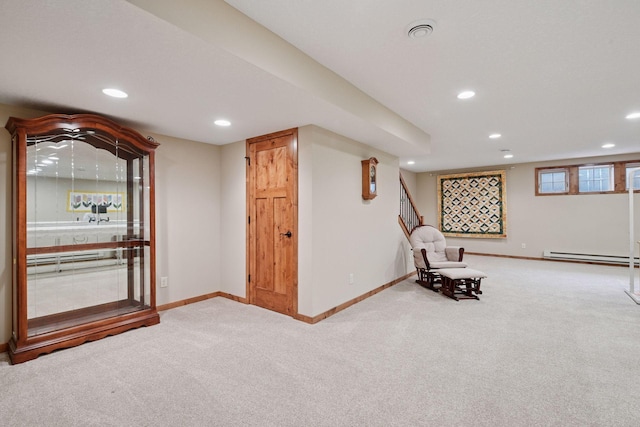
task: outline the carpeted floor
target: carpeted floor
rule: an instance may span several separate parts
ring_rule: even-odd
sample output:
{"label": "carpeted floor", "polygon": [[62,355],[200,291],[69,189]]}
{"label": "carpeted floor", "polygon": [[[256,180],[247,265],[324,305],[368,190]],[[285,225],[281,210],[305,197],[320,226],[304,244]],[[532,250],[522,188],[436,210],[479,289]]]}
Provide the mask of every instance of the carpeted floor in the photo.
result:
{"label": "carpeted floor", "polygon": [[453,301],[407,280],[313,326],[256,307],[218,298],[160,313],[162,323],[54,353],[20,365],[9,366],[6,354],[0,356],[0,424],[6,426],[490,426],[640,426],[640,383],[636,376],[640,362],[640,308],[624,292],[629,281],[626,268],[468,256],[464,260],[490,277],[483,281],[481,301]]}

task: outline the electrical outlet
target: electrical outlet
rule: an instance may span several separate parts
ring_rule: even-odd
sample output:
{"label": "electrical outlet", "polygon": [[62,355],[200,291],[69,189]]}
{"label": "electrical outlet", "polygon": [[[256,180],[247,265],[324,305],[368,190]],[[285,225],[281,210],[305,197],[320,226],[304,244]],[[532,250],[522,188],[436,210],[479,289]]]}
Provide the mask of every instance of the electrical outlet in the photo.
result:
{"label": "electrical outlet", "polygon": [[350,273],[349,276],[349,282],[347,282],[351,285],[355,283],[354,273]]}
{"label": "electrical outlet", "polygon": [[164,288],[168,286],[168,277],[161,277],[160,286],[162,288]]}
{"label": "electrical outlet", "polygon": [[526,244],[524,243],[522,243],[521,246],[522,249],[525,249],[526,248]]}

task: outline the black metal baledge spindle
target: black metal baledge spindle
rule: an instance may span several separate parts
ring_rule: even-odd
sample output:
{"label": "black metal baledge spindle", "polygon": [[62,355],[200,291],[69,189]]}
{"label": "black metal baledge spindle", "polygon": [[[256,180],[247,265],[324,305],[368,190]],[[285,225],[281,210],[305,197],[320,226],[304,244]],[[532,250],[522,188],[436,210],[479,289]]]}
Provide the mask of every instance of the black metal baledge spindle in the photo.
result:
{"label": "black metal baledge spindle", "polygon": [[416,226],[420,225],[420,217],[415,207],[412,203],[408,193],[401,180],[400,183],[400,192],[401,196],[400,201],[400,216],[406,228],[409,232],[415,228]]}

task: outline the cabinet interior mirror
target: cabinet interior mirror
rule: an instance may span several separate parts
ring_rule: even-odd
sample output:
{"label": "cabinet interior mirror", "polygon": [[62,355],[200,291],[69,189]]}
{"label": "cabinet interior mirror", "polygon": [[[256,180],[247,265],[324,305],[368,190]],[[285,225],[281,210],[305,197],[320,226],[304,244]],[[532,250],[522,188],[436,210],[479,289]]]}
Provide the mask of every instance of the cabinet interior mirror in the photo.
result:
{"label": "cabinet interior mirror", "polygon": [[61,128],[42,134],[27,134],[25,163],[26,189],[26,267],[27,335],[31,337],[95,321],[150,308],[151,299],[149,191],[149,155],[122,141],[108,132],[93,128]]}

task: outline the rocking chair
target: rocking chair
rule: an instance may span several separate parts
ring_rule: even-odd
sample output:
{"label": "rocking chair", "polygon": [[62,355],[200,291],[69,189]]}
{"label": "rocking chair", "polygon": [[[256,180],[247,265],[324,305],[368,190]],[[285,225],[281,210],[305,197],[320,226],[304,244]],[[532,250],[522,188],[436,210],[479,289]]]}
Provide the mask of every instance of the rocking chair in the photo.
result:
{"label": "rocking chair", "polygon": [[441,285],[442,279],[437,269],[454,268],[463,268],[468,267],[466,263],[462,262],[464,252],[464,248],[460,247],[447,247],[445,237],[439,230],[432,226],[428,225],[422,225],[414,228],[410,235],[410,243],[412,247],[414,258],[414,264],[418,273],[418,278],[417,283],[436,292],[440,289],[434,286]]}

